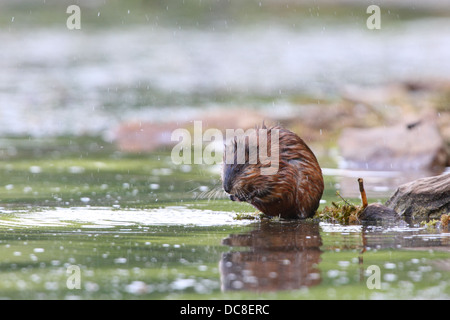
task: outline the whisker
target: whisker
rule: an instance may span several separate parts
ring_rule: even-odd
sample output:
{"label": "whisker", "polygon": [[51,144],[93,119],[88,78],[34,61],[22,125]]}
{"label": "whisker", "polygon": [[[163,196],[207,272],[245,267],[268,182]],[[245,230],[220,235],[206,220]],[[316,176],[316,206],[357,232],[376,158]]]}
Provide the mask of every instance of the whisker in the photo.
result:
{"label": "whisker", "polygon": [[[225,191],[223,190],[221,185],[219,185],[214,187],[210,190],[204,191],[198,194],[196,197],[197,201],[199,199],[206,199],[211,200],[211,199],[215,200],[220,197],[225,197],[226,195]],[[197,189],[199,188],[195,188],[193,191]]]}
{"label": "whisker", "polygon": [[220,197],[220,198],[224,198],[228,195],[226,193],[221,186],[219,186],[212,190],[211,189],[211,193],[210,197],[211,197],[215,200]]}

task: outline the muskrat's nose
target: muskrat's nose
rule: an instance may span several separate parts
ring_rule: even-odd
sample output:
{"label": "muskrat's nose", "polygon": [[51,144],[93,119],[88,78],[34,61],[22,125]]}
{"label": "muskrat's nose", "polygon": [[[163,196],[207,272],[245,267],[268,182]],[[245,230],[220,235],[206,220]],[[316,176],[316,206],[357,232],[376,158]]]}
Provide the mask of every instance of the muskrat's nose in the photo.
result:
{"label": "muskrat's nose", "polygon": [[229,197],[230,200],[232,201],[236,201],[236,197],[234,195],[230,194]]}
{"label": "muskrat's nose", "polygon": [[230,181],[226,180],[225,182],[224,180],[223,187],[224,191],[229,194],[230,193],[231,193],[232,186],[231,185]]}

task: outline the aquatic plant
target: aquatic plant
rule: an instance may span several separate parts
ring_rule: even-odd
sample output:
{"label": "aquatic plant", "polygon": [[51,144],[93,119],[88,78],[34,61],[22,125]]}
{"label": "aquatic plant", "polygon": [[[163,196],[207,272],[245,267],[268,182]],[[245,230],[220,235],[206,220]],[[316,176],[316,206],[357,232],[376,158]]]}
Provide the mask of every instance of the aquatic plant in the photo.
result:
{"label": "aquatic plant", "polygon": [[358,178],[359,189],[361,194],[362,203],[359,205],[354,204],[345,199],[341,196],[339,191],[336,191],[336,195],[340,197],[342,200],[338,202],[332,202],[332,206],[327,206],[323,209],[321,211],[317,211],[315,217],[323,221],[338,223],[346,225],[353,224],[357,224],[360,222],[359,218],[361,214],[368,205],[367,197],[365,191],[362,178]]}
{"label": "aquatic plant", "polygon": [[[342,201],[336,202],[333,201],[331,206],[324,207],[321,211],[317,211],[315,217],[318,218],[322,221],[333,222],[342,224],[346,225],[353,224],[358,224],[360,215],[365,208],[361,205],[356,205],[351,203],[343,198],[342,197]],[[340,196],[339,192],[337,191],[337,195]]]}

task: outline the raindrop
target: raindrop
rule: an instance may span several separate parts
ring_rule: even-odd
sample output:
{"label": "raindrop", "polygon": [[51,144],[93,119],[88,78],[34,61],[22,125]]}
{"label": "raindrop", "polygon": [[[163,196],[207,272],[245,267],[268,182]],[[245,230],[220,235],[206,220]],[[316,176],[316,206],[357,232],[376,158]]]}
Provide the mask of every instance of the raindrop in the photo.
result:
{"label": "raindrop", "polygon": [[385,262],[384,267],[387,269],[394,269],[396,268],[396,264],[394,263],[388,263],[390,262],[386,263]]}
{"label": "raindrop", "polygon": [[42,278],[38,275],[36,274],[32,274],[34,275],[31,275],[31,280],[36,283],[39,283],[41,279]]}
{"label": "raindrop", "polygon": [[42,171],[41,167],[37,166],[31,166],[29,169],[30,172],[34,174],[37,174],[42,172]]}
{"label": "raindrop", "polygon": [[350,264],[350,261],[340,261],[339,260],[338,265],[343,268],[347,268]]}
{"label": "raindrop", "polygon": [[23,191],[24,193],[28,193],[32,191],[32,187],[29,186],[25,186],[27,187],[24,187]]}
{"label": "raindrop", "polygon": [[181,171],[186,173],[191,171],[192,169],[193,168],[189,165],[181,165],[180,168]]}
{"label": "raindrop", "polygon": [[128,293],[135,294],[141,294],[148,293],[150,290],[151,292],[150,288],[145,282],[141,281],[133,281],[125,287],[125,289]]}
{"label": "raindrop", "polygon": [[383,278],[385,281],[392,282],[396,280],[397,279],[397,275],[390,273],[386,273],[388,274],[385,274]]}
{"label": "raindrop", "polygon": [[58,288],[58,283],[56,282],[46,282],[45,285],[45,289],[48,290],[57,290]]}
{"label": "raindrop", "polygon": [[238,289],[236,290],[242,289],[244,285],[243,282],[236,280],[238,281],[233,281],[231,286],[233,287],[231,288]]}
{"label": "raindrop", "polygon": [[160,188],[159,184],[153,183],[151,184],[150,185],[150,189],[152,190],[156,190]]}
{"label": "raindrop", "polygon": [[85,170],[86,169],[80,166],[72,166],[70,167],[69,167],[68,171],[73,174],[79,174],[84,172]]}
{"label": "raindrop", "polygon": [[171,285],[171,287],[175,290],[183,290],[187,288],[192,287],[195,285],[195,279],[176,279]]}
{"label": "raindrop", "polygon": [[335,278],[339,275],[339,271],[337,270],[331,269],[333,270],[329,270],[327,273],[327,276],[330,278]]}
{"label": "raindrop", "polygon": [[122,257],[120,258],[118,258],[114,259],[114,263],[121,264],[125,264],[127,261],[127,259]]}
{"label": "raindrop", "polygon": [[201,271],[205,271],[209,268],[205,265],[200,265],[199,267],[198,265],[198,270]]}
{"label": "raindrop", "polygon": [[431,266],[420,266],[418,269],[418,271],[423,272],[431,272],[432,268]]}
{"label": "raindrop", "polygon": [[85,285],[86,291],[93,292],[95,292],[99,290],[99,285],[97,283],[91,282],[87,282]]}
{"label": "raindrop", "polygon": [[312,280],[316,280],[320,279],[320,274],[318,273],[311,273],[308,275],[308,279]]}

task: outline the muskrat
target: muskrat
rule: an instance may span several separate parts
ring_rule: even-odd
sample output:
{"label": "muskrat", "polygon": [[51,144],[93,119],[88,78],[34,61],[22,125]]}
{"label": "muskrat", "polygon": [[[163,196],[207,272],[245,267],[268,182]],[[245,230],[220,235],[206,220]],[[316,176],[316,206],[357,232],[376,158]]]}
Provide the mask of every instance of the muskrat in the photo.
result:
{"label": "muskrat", "polygon": [[[245,163],[226,163],[227,153],[233,153],[231,158],[236,160],[237,146],[236,137],[232,143],[232,147],[227,147],[224,153],[224,160],[222,176],[223,188],[232,201],[243,201],[248,202],[267,216],[278,216],[282,218],[305,218],[312,217],[318,208],[324,188],[324,184],[321,169],[315,156],[311,150],[299,136],[292,132],[279,126],[275,126],[268,128],[263,124],[261,128],[255,128],[255,134],[259,137],[261,131],[267,135],[267,149],[271,150],[273,132],[278,132],[278,170],[273,174],[261,174],[261,169],[268,166],[259,156],[256,162],[249,161],[249,151],[248,144],[245,144]],[[257,144],[258,150],[260,142],[258,137]]]}

